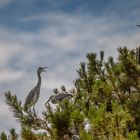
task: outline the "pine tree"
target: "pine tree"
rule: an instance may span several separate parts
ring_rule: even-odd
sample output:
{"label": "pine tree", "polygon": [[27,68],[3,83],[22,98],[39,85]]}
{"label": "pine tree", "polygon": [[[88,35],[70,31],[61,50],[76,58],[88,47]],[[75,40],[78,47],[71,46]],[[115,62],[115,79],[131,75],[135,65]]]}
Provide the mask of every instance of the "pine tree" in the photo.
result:
{"label": "pine tree", "polygon": [[[104,58],[104,52],[101,50],[99,59],[97,59],[96,53],[87,53],[87,62],[81,62],[80,67],[77,71],[79,76],[74,83],[73,97],[70,99],[64,99],[57,103],[54,108],[49,102],[46,106],[46,110],[42,111],[42,116],[40,116],[34,111],[23,111],[22,101],[18,100],[16,95],[12,95],[11,92],[6,92],[5,95],[6,99],[6,103],[10,106],[15,118],[18,120],[21,125],[21,130],[18,135],[13,128],[7,136],[3,131],[0,137],[2,140],[6,140],[9,138],[12,140],[22,139],[25,140],[65,140],[98,140],[135,140],[140,139],[140,72],[140,66],[138,60],[138,51],[133,50],[129,50],[125,47],[121,48],[121,46],[118,50],[118,59],[114,61],[113,57],[109,57],[107,61]],[[58,92],[59,90],[55,88],[54,93]],[[63,90],[66,89],[63,85]]]}

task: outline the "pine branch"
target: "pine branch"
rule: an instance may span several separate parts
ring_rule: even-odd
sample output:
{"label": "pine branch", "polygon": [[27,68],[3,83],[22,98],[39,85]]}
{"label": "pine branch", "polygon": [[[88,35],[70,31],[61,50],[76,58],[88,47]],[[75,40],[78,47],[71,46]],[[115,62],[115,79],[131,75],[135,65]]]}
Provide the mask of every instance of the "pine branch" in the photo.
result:
{"label": "pine branch", "polygon": [[10,107],[14,114],[14,117],[21,121],[23,118],[23,111],[22,113],[23,109],[21,105],[21,101],[19,101],[17,100],[17,96],[15,95],[11,95],[10,91],[5,93],[6,101],[6,102]]}
{"label": "pine branch", "polygon": [[8,137],[3,131],[0,135],[0,139],[3,140],[8,140]]}

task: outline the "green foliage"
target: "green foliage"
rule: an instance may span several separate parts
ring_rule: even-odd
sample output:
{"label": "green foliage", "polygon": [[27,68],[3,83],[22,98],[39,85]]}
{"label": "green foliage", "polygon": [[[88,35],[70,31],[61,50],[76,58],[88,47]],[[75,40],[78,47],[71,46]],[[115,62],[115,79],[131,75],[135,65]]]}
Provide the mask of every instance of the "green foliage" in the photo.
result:
{"label": "green foliage", "polygon": [[138,132],[135,130],[136,131],[132,131],[128,133],[128,140],[139,140],[138,136]]}
{"label": "green foliage", "polygon": [[2,132],[0,136],[0,139],[3,140],[8,140],[7,135],[6,136],[5,132]]}
{"label": "green foliage", "polygon": [[80,134],[80,140],[94,140],[93,136],[89,133],[85,131],[81,131]]}
{"label": "green foliage", "polygon": [[14,117],[20,120],[22,119],[23,113],[22,112],[21,101],[18,101],[17,96],[16,95],[12,96],[10,92],[11,91],[5,93],[6,101],[6,102],[11,108],[14,113]]}
{"label": "green foliage", "polygon": [[8,132],[11,134],[8,135],[3,132],[0,134],[0,140],[18,140],[18,136],[19,137],[17,133],[16,134],[15,129],[12,129]]}
{"label": "green foliage", "polygon": [[35,133],[33,133],[30,129],[24,128],[22,128],[21,135],[23,140],[37,140],[37,135],[36,137]]}
{"label": "green foliage", "polygon": [[[46,110],[42,112],[42,118],[37,114],[35,110],[29,110],[25,111],[22,106],[21,101],[18,100],[16,95],[13,95],[9,92],[5,92],[6,102],[10,107],[14,113],[14,117],[17,118],[21,125],[21,131],[19,135],[13,130],[10,131],[10,139],[15,140],[19,137],[24,140],[42,140],[46,139],[53,140],[135,140],[140,139],[140,75],[140,66],[137,59],[135,50],[128,50],[126,47],[117,49],[119,53],[118,60],[114,61],[113,57],[109,57],[105,62],[104,56],[104,52],[101,50],[99,59],[97,59],[97,55],[94,53],[87,53],[87,63],[81,62],[78,71],[79,77],[75,81],[75,88],[73,94],[73,98],[70,100],[63,100],[59,102],[54,106],[48,103],[46,106]],[[1,140],[7,140],[8,136],[3,132],[1,134]],[[54,88],[54,94],[59,94],[59,90]],[[66,91],[65,85],[61,87],[61,91]]]}
{"label": "green foliage", "polygon": [[55,113],[53,114],[51,118],[52,128],[54,128],[55,132],[56,130],[56,135],[61,138],[62,136],[63,138],[63,135],[68,133],[69,131],[70,121],[69,117],[70,119],[70,114],[69,110],[64,110],[62,111],[58,108],[57,108]]}
{"label": "green foliage", "polygon": [[10,132],[10,137],[9,135],[10,140],[17,140],[18,139],[18,135],[15,131],[15,129],[11,129]]}

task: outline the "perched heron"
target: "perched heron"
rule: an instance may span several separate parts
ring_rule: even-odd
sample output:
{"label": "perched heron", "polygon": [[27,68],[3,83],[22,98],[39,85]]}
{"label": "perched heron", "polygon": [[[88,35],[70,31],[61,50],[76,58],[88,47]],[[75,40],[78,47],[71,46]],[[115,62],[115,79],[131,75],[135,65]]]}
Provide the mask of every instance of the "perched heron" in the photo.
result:
{"label": "perched heron", "polygon": [[46,103],[44,104],[47,105],[50,100],[52,104],[55,104],[63,100],[64,99],[71,97],[73,97],[73,95],[68,93],[69,92],[61,92],[61,93],[54,95],[50,96],[50,97]]}
{"label": "perched heron", "polygon": [[29,109],[29,107],[30,109],[32,105],[34,110],[34,106],[37,101],[38,101],[40,93],[41,81],[41,72],[45,72],[45,68],[48,68],[46,67],[39,67],[37,70],[38,81],[36,86],[31,90],[27,97],[24,105],[24,109],[25,111]]}

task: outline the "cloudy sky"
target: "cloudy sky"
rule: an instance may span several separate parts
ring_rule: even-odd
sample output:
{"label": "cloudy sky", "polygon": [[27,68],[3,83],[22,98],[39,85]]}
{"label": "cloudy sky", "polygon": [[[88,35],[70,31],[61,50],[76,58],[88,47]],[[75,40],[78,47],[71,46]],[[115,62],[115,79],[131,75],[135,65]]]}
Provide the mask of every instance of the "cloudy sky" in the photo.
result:
{"label": "cloudy sky", "polygon": [[16,94],[23,104],[28,93],[35,85],[37,80],[36,71],[37,67],[42,66],[48,66],[47,72],[42,74],[42,79],[43,81],[41,89],[41,95],[37,105],[37,110],[38,112],[43,109],[45,102],[52,93],[52,90],[57,87],[60,88],[61,85],[66,85],[67,90],[73,87],[73,82],[77,76],[76,71],[81,61],[86,61],[85,55],[89,52],[95,52],[99,53],[100,50],[105,50],[106,57],[111,56],[117,57],[117,53],[116,49],[120,46],[128,46],[128,48],[136,48],[140,43],[140,28],[136,27],[136,24],[140,24],[140,1],[138,0],[85,0],[7,0],[0,0],[0,131],[7,131],[13,127],[18,130],[19,126],[8,107],[5,103],[4,93],[10,90],[12,94]]}

